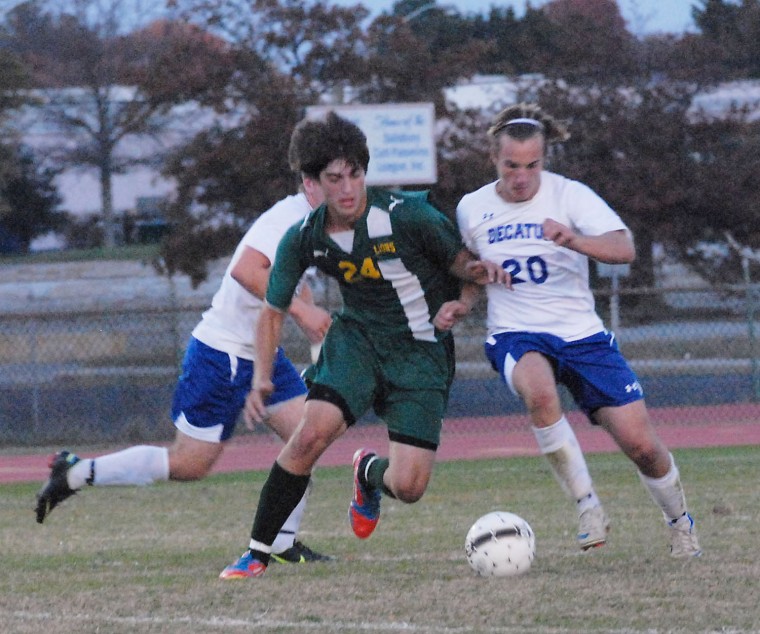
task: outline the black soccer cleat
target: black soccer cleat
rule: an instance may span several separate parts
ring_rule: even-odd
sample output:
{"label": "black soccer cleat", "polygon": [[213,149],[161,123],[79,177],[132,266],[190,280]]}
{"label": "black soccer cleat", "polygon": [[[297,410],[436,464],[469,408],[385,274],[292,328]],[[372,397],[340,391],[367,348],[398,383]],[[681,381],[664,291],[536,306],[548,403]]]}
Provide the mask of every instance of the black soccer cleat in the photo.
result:
{"label": "black soccer cleat", "polygon": [[64,450],[54,455],[51,459],[49,465],[51,469],[50,477],[37,494],[37,503],[35,509],[37,522],[42,524],[47,516],[58,504],[76,493],[76,490],[70,488],[67,479],[67,472],[73,465],[80,461],[79,457],[72,453]]}
{"label": "black soccer cleat", "polygon": [[280,563],[291,563],[295,564],[322,561],[332,561],[333,557],[316,552],[311,549],[300,541],[296,540],[292,547],[280,553],[271,555],[271,560]]}

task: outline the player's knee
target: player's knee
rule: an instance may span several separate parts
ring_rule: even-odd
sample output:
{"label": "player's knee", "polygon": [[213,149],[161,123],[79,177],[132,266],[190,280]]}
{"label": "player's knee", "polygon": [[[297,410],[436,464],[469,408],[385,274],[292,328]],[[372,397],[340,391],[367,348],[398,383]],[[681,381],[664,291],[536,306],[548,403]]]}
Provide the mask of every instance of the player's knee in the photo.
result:
{"label": "player's knee", "polygon": [[330,445],[331,439],[331,435],[323,433],[322,430],[302,428],[289,440],[289,445],[292,449],[292,453],[301,457],[318,456]]}
{"label": "player's knee", "polygon": [[559,408],[559,399],[557,393],[552,389],[539,389],[532,392],[524,397],[526,406],[530,412],[545,412],[549,410],[555,410]]}
{"label": "player's knee", "polygon": [[294,454],[305,457],[309,456],[316,460],[329,445],[345,431],[341,414],[337,408],[329,411],[327,415],[316,415],[313,419],[307,418],[296,430],[288,442],[288,446]]}
{"label": "player's knee", "polygon": [[401,489],[395,493],[397,499],[405,503],[409,504],[417,502],[423,495],[424,491],[420,491],[416,489]]}
{"label": "player's knee", "polygon": [[295,432],[302,418],[305,396],[299,396],[282,403],[280,403],[270,408],[270,417],[266,424],[286,443]]}
{"label": "player's knee", "polygon": [[407,482],[402,482],[395,485],[392,490],[397,499],[405,503],[411,504],[420,500],[424,495],[426,488],[426,482],[412,481]]}
{"label": "player's knee", "polygon": [[169,476],[171,480],[180,481],[193,481],[202,479],[207,476],[211,469],[211,465],[203,464],[188,464],[182,463],[177,465],[170,465],[170,472]]}
{"label": "player's knee", "polygon": [[177,481],[191,481],[203,479],[209,474],[218,454],[208,455],[190,454],[189,452],[177,451],[169,453],[169,479]]}
{"label": "player's knee", "polygon": [[643,474],[657,473],[659,465],[663,462],[663,458],[658,451],[656,447],[646,443],[636,443],[627,447],[625,452]]}

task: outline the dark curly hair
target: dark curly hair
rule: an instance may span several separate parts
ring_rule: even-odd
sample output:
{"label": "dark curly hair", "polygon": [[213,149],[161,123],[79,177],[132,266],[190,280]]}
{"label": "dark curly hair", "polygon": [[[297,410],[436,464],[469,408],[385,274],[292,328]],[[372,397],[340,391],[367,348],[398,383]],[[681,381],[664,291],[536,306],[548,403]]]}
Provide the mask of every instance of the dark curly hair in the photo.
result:
{"label": "dark curly hair", "polygon": [[320,174],[333,160],[342,159],[350,166],[362,168],[366,173],[369,162],[369,153],[366,136],[357,125],[339,116],[333,111],[329,111],[323,120],[313,119],[304,119],[295,128],[291,137],[288,158],[291,169],[310,178],[319,179]]}

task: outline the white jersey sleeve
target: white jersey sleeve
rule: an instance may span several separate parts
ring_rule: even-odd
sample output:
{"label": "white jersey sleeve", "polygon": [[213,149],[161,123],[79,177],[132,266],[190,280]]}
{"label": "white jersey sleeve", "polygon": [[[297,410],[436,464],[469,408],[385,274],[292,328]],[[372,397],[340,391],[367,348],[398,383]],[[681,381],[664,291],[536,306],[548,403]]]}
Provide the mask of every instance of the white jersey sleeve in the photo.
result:
{"label": "white jersey sleeve", "polygon": [[584,338],[605,328],[596,312],[588,278],[588,257],[544,239],[542,225],[545,219],[552,218],[584,235],[597,235],[627,228],[617,214],[592,190],[583,184],[549,172],[543,172],[538,192],[531,200],[521,203],[507,203],[496,192],[495,181],[463,197],[457,208],[457,220],[465,245],[480,257],[500,263],[512,276],[513,291],[494,285],[487,286],[488,308],[487,326],[489,334],[501,332],[534,332],[549,333],[569,341]]}
{"label": "white jersey sleeve", "polygon": [[283,198],[258,218],[248,230],[238,245],[226,270],[219,289],[213,297],[211,306],[203,315],[201,320],[192,333],[194,337],[213,348],[246,359],[254,359],[254,332],[262,302],[256,296],[249,292],[230,275],[232,270],[246,248],[252,248],[263,253],[273,263],[278,244],[289,227],[302,220],[312,209],[303,192]]}

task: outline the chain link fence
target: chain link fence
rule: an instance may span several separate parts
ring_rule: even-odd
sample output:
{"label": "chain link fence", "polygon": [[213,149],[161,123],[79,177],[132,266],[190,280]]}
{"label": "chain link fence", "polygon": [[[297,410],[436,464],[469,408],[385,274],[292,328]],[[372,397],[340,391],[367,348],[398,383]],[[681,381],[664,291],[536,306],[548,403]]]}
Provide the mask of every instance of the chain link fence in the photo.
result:
{"label": "chain link fence", "polygon": [[[172,395],[185,345],[211,296],[189,298],[166,292],[161,300],[152,300],[149,306],[17,310],[0,315],[0,446],[153,442],[171,439],[175,433],[169,417]],[[616,335],[623,351],[640,378],[655,422],[675,415],[681,423],[760,421],[760,324],[756,323],[756,312],[760,305],[760,284],[699,289],[638,289],[597,291],[597,307],[607,323],[616,323]],[[467,425],[528,425],[522,405],[504,386],[485,360],[482,344],[484,337],[484,306],[480,306],[456,331],[458,366],[448,411],[448,418],[479,417]],[[301,367],[309,362],[309,343],[292,322],[287,323],[284,345],[289,356]],[[316,297],[324,306],[337,306],[338,290],[324,283]],[[563,393],[568,410],[576,409],[568,395]],[[359,424],[373,424],[378,422],[370,416]],[[646,307],[647,320],[635,318]]]}

